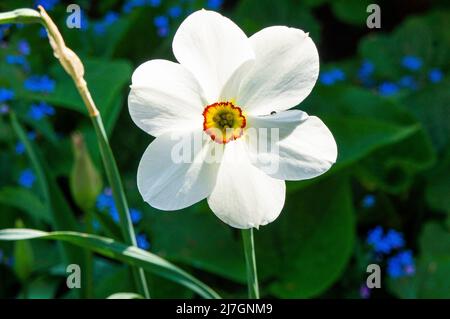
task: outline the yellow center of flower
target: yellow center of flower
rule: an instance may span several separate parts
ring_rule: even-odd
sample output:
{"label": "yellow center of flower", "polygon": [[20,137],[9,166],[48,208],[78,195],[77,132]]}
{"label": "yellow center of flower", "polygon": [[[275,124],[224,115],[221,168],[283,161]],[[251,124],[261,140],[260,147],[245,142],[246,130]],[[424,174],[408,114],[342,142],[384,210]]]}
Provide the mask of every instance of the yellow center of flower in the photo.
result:
{"label": "yellow center of flower", "polygon": [[241,108],[236,106],[231,102],[217,102],[206,107],[203,112],[204,119],[203,126],[204,131],[210,136],[213,141],[222,144],[228,143],[229,141],[234,140],[242,136],[246,123],[246,119],[242,112]]}

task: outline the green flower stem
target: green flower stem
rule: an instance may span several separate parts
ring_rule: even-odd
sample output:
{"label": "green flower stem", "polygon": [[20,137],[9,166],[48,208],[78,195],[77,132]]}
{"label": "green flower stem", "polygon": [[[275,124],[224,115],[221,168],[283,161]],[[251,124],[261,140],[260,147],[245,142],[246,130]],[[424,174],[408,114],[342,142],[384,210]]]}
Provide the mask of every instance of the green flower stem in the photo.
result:
{"label": "green flower stem", "polygon": [[247,273],[248,293],[250,299],[259,299],[259,287],[257,275],[256,259],[255,254],[254,238],[253,233],[253,228],[249,229],[242,229],[242,234],[246,264]]}
{"label": "green flower stem", "polygon": [[[137,246],[136,238],[130,215],[128,206],[118,169],[107,137],[100,114],[91,117],[97,137],[101,154],[109,182],[112,189],[113,195],[119,215],[121,223],[120,223],[123,236],[126,243],[133,246]],[[133,275],[137,284],[139,293],[146,298],[150,298],[150,296],[144,271],[142,268],[133,268]]]}

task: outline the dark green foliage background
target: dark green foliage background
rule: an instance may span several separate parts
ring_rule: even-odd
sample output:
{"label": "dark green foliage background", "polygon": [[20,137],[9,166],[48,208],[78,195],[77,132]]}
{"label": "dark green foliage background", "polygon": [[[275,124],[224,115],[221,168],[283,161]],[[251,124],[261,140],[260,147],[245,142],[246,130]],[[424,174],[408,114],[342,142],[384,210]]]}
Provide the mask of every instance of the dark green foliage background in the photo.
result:
{"label": "dark green foliage background", "polygon": [[[276,221],[256,232],[256,249],[262,296],[280,298],[358,298],[360,285],[365,281],[368,249],[365,243],[366,232],[377,224],[404,232],[408,248],[412,249],[416,258],[416,275],[394,280],[383,276],[383,287],[372,294],[376,298],[450,298],[450,18],[450,7],[443,1],[379,1],[382,9],[382,28],[370,30],[365,26],[367,1],[290,0],[280,1],[258,0],[225,1],[222,13],[232,18],[249,35],[265,27],[278,24],[301,28],[308,32],[319,48],[322,70],[338,67],[346,71],[347,79],[333,86],[317,85],[310,96],[298,107],[323,119],[335,136],[339,151],[338,162],[328,173],[312,181],[288,182],[288,194],[282,214]],[[128,113],[126,101],[132,70],[142,62],[155,58],[174,59],[171,50],[171,38],[181,20],[173,21],[171,34],[164,39],[157,37],[152,20],[176,1],[163,1],[161,8],[138,8],[115,23],[102,38],[89,31],[61,28],[67,44],[79,54],[86,67],[86,79],[101,112],[122,174],[130,205],[144,211],[144,219],[136,228],[149,236],[152,252],[170,260],[200,278],[226,297],[246,297],[245,268],[239,232],[220,222],[203,202],[179,212],[160,212],[142,202],[136,187],[136,169],[141,156],[152,138],[133,125]],[[29,228],[48,230],[64,227],[74,227],[66,230],[83,230],[81,213],[68,192],[68,178],[73,162],[70,133],[76,130],[83,132],[95,164],[100,168],[101,164],[94,133],[81,100],[70,79],[52,56],[48,43],[37,36],[37,26],[28,26],[11,34],[10,44],[25,38],[31,43],[32,53],[29,59],[34,73],[49,73],[56,81],[56,90],[49,95],[31,94],[23,89],[24,74],[16,67],[0,62],[0,87],[12,87],[16,93],[13,107],[23,125],[38,132],[38,140],[34,143],[45,165],[53,196],[59,196],[58,208],[64,207],[68,218],[61,224],[50,213],[38,189],[29,190],[18,187],[15,179],[21,168],[28,166],[26,157],[18,158],[14,153],[15,135],[6,116],[0,117],[0,228],[13,228],[19,218]],[[70,298],[78,296],[65,288],[65,263],[58,243],[34,240],[27,245],[0,242],[0,249],[14,257],[20,269],[12,269],[0,263],[0,298],[21,298],[26,288],[28,298]],[[405,54],[422,57],[423,67],[416,73],[421,89],[414,91],[403,90],[393,97],[381,97],[373,89],[364,87],[357,78],[357,71],[363,59],[370,59],[375,65],[374,78],[378,81],[397,81],[405,72],[400,63]],[[104,298],[116,292],[132,291],[132,282],[124,265],[96,256],[95,261],[95,297]],[[149,280],[154,298],[194,297],[192,293],[166,280],[151,276]],[[27,105],[36,100],[44,100],[58,108],[56,117],[34,122],[26,116]],[[121,7],[121,0],[107,0],[89,5],[90,1],[79,1],[93,21],[107,12]],[[427,82],[427,69],[439,67],[444,72],[444,79],[435,85]],[[29,1],[1,1],[0,11],[31,5]],[[66,15],[64,6],[58,6],[51,14],[59,26],[63,26]],[[120,232],[107,217],[100,234],[111,236]],[[361,204],[363,196],[370,193],[377,197],[376,206],[366,209]],[[0,61],[4,60],[10,49],[0,49]]]}

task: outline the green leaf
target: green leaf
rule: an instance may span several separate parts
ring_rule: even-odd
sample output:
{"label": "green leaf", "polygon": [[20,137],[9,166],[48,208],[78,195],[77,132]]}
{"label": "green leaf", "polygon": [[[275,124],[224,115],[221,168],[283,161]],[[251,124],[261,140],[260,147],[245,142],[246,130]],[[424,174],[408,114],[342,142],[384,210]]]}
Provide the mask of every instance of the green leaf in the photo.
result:
{"label": "green leaf", "polygon": [[127,266],[122,264],[118,264],[102,258],[95,258],[94,274],[94,278],[96,279],[94,286],[94,292],[95,298],[106,298],[111,295],[118,291],[134,291],[132,274]]}
{"label": "green leaf", "polygon": [[[152,251],[172,261],[185,264],[211,273],[226,279],[242,284],[242,288],[245,292],[246,277],[245,258],[243,253],[241,236],[238,230],[229,227],[218,219],[211,211],[205,202],[201,202],[179,213],[165,214],[149,208],[141,224],[145,232],[149,234],[152,246]],[[261,283],[267,280],[273,276],[273,270],[278,268],[272,265],[278,257],[276,253],[279,247],[272,248],[272,237],[259,237],[260,232],[264,232],[266,228],[273,229],[272,223],[255,233],[255,242],[257,253],[259,248],[266,250],[265,254],[257,256],[257,263],[258,277]],[[261,284],[261,289],[265,288]]]}
{"label": "green leaf", "polygon": [[157,287],[159,288],[152,291],[152,299],[191,299],[195,298],[194,292],[190,290],[185,287],[179,285],[162,277],[156,276],[152,276],[149,280],[149,285],[152,287]]}
{"label": "green leaf", "polygon": [[366,28],[366,20],[370,13],[367,13],[367,6],[374,2],[370,0],[333,0],[335,1],[330,1],[332,10],[337,17],[341,20],[349,24],[351,24],[361,28]]}
{"label": "green leaf", "polygon": [[108,238],[76,232],[45,232],[37,230],[27,229],[5,229],[0,231],[0,240],[48,239],[64,241],[91,250],[104,256],[118,260],[144,269],[166,278],[187,287],[205,298],[219,298],[219,296],[210,288],[178,267],[159,257],[151,253],[133,246],[128,246]]}
{"label": "green leaf", "polygon": [[[97,258],[95,267],[96,271],[94,275],[96,279],[95,288],[95,298],[106,298],[118,291],[132,291],[133,287],[131,274],[128,268],[121,264],[113,263],[108,260]],[[150,288],[151,287],[155,287],[158,289],[152,289],[151,294],[151,299],[166,299],[170,298],[183,299],[194,299],[195,293],[183,286],[178,285],[174,282],[159,276],[152,276],[148,278]]]}
{"label": "green leaf", "polygon": [[379,188],[390,193],[401,193],[407,191],[412,184],[414,180],[415,175],[431,167],[435,161],[435,155],[434,150],[428,136],[423,129],[422,129],[411,136],[395,144],[389,145],[376,151],[359,163],[356,174],[362,183],[369,189],[375,189]]}
{"label": "green leaf", "polygon": [[450,229],[446,228],[435,222],[430,222],[425,225],[420,237],[420,242],[419,240],[421,254],[425,256],[425,255],[432,256],[446,257],[450,258]]}
{"label": "green leaf", "polygon": [[449,148],[446,155],[439,163],[427,176],[426,199],[429,206],[434,210],[441,211],[450,215],[450,173],[449,169],[450,165],[450,148]]}
{"label": "green leaf", "polygon": [[323,119],[335,137],[338,147],[338,159],[330,174],[359,161],[358,169],[352,170],[369,189],[378,186],[390,192],[401,192],[410,186],[415,174],[428,168],[434,163],[435,157],[433,148],[427,134],[413,115],[395,101],[389,100],[374,94],[370,91],[349,86],[340,86],[342,87],[319,88],[306,104],[306,108]]}
{"label": "green leaf", "polygon": [[275,25],[285,25],[298,28],[310,33],[310,35],[315,42],[320,42],[320,24],[316,21],[309,8],[300,1],[287,0],[278,2],[274,6],[274,2],[270,0],[248,0],[239,2],[235,12],[235,20],[249,36],[259,31],[264,28]]}
{"label": "green leaf", "polygon": [[335,116],[342,116],[359,117],[369,119],[374,119],[379,121],[402,126],[407,126],[417,124],[417,120],[407,109],[397,102],[381,96],[372,91],[362,88],[346,84],[347,85],[339,85],[328,87],[318,86],[313,92],[311,96],[300,105],[301,109],[308,111],[312,114],[320,116],[326,115]]}
{"label": "green leaf", "polygon": [[331,130],[336,140],[338,147],[338,157],[336,165],[338,167],[347,166],[363,158],[372,152],[384,146],[396,143],[410,136],[419,130],[420,126],[416,125],[412,125],[404,127],[375,119],[369,119],[361,117],[337,117],[325,116],[321,118]]}
{"label": "green leaf", "polygon": [[439,67],[444,68],[449,66],[450,58],[450,14],[449,10],[436,10],[423,17],[431,31],[431,33],[433,36],[433,53],[432,62],[434,67]]}
{"label": "green leaf", "polygon": [[31,191],[27,189],[19,187],[5,187],[0,189],[0,203],[4,205],[10,206],[21,210],[25,212],[37,220],[42,221],[48,224],[52,223],[50,213],[47,208],[37,196]]}
{"label": "green leaf", "polygon": [[426,73],[430,68],[437,67],[443,68],[448,65],[450,58],[450,44],[448,32],[450,16],[448,12],[433,12],[425,16],[417,17],[410,17],[407,19],[389,35],[383,34],[371,34],[363,39],[360,43],[359,48],[360,55],[364,58],[370,59],[375,64],[375,75],[385,80],[388,79],[395,81],[400,77],[404,75],[406,70],[401,66],[401,60],[403,56],[410,55],[417,56],[422,59],[423,63],[422,67],[414,76],[418,75],[420,81],[426,77]]}
{"label": "green leaf", "polygon": [[348,178],[340,174],[327,179],[289,195],[283,212],[271,227],[264,228],[256,234],[257,260],[266,254],[270,254],[272,262],[268,264],[259,263],[259,268],[264,267],[270,268],[276,281],[270,286],[270,290],[276,297],[285,298],[308,298],[320,295],[336,281],[342,274],[353,252],[355,236],[355,221],[352,203],[351,192]]}
{"label": "green leaf", "polygon": [[313,8],[324,4],[330,0],[303,0],[302,3],[308,7],[312,7]]}
{"label": "green leaf", "polygon": [[411,136],[422,129],[420,125],[411,114],[394,102],[385,99],[367,90],[350,86],[340,86],[327,88],[319,87],[305,102],[301,104],[301,108],[310,114],[319,116],[329,128],[336,140],[338,148],[338,157],[337,162],[330,173],[362,159],[374,151],[391,144],[395,144]]}
{"label": "green leaf", "polygon": [[381,78],[394,80],[400,77],[401,73],[399,69],[401,54],[395,51],[395,49],[389,36],[384,34],[374,36],[366,37],[358,45],[359,55],[373,63],[375,67],[375,75]]}
{"label": "green leaf", "polygon": [[19,114],[20,118],[23,122],[25,124],[33,129],[33,130],[38,132],[49,141],[50,141],[53,147],[57,145],[61,142],[54,130],[52,123],[51,123],[49,118],[44,118],[38,121],[32,119],[28,116],[24,116],[23,114]]}
{"label": "green leaf", "polygon": [[103,230],[107,236],[111,238],[116,240],[120,240],[122,237],[121,230],[120,228],[114,221],[110,216],[104,213],[95,212],[95,219],[99,221],[101,228],[102,232]]}
{"label": "green leaf", "polygon": [[450,273],[450,229],[446,229],[440,225],[434,222],[426,224],[420,237],[420,255],[417,263],[415,275],[394,280],[390,280],[389,285],[390,290],[398,296],[402,298],[422,298],[427,299],[431,298],[446,299],[450,298],[450,287],[449,283]]}
{"label": "green leaf", "polygon": [[59,278],[47,276],[40,276],[29,283],[28,287],[26,287],[26,291],[23,291],[21,297],[28,299],[51,299],[55,298],[58,287],[60,283]]}
{"label": "green leaf", "polygon": [[421,259],[418,266],[419,270],[416,276],[419,278],[419,287],[418,297],[425,299],[450,299],[450,286],[449,282],[450,274],[450,256],[429,256]]}
{"label": "green leaf", "polygon": [[[111,132],[123,101],[122,93],[125,86],[130,83],[132,68],[129,62],[124,60],[108,60],[91,58],[87,58],[82,60],[85,67],[85,78],[92,93],[92,96],[105,120],[107,132]],[[60,63],[56,63],[49,69],[56,84],[55,91],[51,93],[47,94],[30,93],[21,88],[23,98],[30,100],[40,100],[45,101],[56,106],[60,106],[86,114],[86,109],[80,96],[74,85],[72,80],[65,72],[59,64]]]}
{"label": "green leaf", "polygon": [[418,121],[422,124],[429,133],[435,147],[438,151],[442,152],[447,145],[450,145],[450,114],[449,110],[450,96],[450,81],[444,81],[438,84],[432,85],[406,96],[403,100],[404,103],[416,117]]}
{"label": "green leaf", "polygon": [[132,14],[130,15],[122,15],[121,18],[108,28],[106,35],[102,37],[95,37],[95,41],[94,46],[98,52],[103,55],[109,57],[113,56],[122,42],[122,45],[127,39],[130,35],[130,27],[136,22],[137,15]]}
{"label": "green leaf", "polygon": [[[110,37],[106,38],[107,44],[101,49],[101,54],[124,57],[128,57],[130,60],[142,63],[148,60],[150,55],[156,58],[166,57],[173,60],[171,47],[173,35],[175,30],[171,31],[168,37],[164,40],[157,35],[156,28],[148,22],[161,13],[153,8],[140,7],[142,8],[137,8],[127,15],[125,19],[121,19],[110,28],[109,33]],[[135,41],[130,41],[130,39],[135,39]]]}
{"label": "green leaf", "polygon": [[[211,212],[206,203],[202,202],[189,208],[178,214],[146,214],[151,216],[143,226],[150,235],[153,251],[159,255],[174,261],[186,264],[243,284],[246,282],[245,261],[242,249],[242,243],[239,234],[233,229],[224,224]],[[262,279],[265,274],[259,273]]]}
{"label": "green leaf", "polygon": [[[328,177],[325,181],[303,187],[300,191],[290,191],[286,201],[286,206],[277,220],[255,232],[256,257],[262,294],[269,282],[279,281],[279,289],[270,291],[280,297],[289,295],[292,297],[317,295],[335,281],[343,270],[351,254],[354,237],[354,220],[347,178],[340,173],[336,179]],[[205,203],[200,203],[178,214],[145,214],[151,217],[145,220],[144,225],[149,225],[147,231],[150,235],[153,251],[171,260],[184,263],[245,285],[245,260],[242,251],[242,243],[238,232],[220,222],[208,208]],[[295,284],[291,293],[285,291],[285,283],[291,278],[297,278],[302,276]],[[294,263],[299,263],[298,272],[304,275],[299,275],[295,270],[286,274]],[[293,185],[302,183],[288,183],[288,189]],[[284,234],[290,234],[291,238]]]}

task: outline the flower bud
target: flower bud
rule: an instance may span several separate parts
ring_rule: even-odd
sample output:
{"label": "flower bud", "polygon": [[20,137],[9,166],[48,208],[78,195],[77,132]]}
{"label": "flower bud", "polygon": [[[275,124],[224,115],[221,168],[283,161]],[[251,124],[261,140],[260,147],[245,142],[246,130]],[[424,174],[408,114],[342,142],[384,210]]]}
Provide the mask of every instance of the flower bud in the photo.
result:
{"label": "flower bud", "polygon": [[97,196],[99,195],[102,189],[102,179],[91,158],[84,142],[83,136],[79,133],[74,133],[72,136],[72,140],[74,155],[74,165],[73,165],[70,177],[70,189],[75,202],[84,212],[94,209]]}

